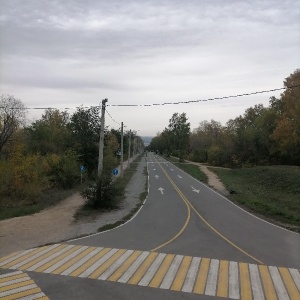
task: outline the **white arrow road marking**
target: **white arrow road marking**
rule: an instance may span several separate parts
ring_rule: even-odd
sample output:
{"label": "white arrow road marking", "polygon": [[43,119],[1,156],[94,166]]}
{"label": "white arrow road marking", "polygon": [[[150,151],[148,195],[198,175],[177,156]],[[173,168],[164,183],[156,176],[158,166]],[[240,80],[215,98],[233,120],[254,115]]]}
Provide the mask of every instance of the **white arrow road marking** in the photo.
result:
{"label": "white arrow road marking", "polygon": [[179,178],[182,178],[182,176],[178,175]]}
{"label": "white arrow road marking", "polygon": [[169,170],[173,171],[175,170],[171,169]]}
{"label": "white arrow road marking", "polygon": [[164,194],[163,190],[164,192],[164,190],[161,186],[158,190],[162,193],[160,194]]}
{"label": "white arrow road marking", "polygon": [[160,177],[157,175],[153,176],[157,179]]}
{"label": "white arrow road marking", "polygon": [[154,172],[156,169],[153,169]]}
{"label": "white arrow road marking", "polygon": [[193,190],[191,191],[199,193],[201,191],[199,190],[198,190],[191,186],[191,187]]}

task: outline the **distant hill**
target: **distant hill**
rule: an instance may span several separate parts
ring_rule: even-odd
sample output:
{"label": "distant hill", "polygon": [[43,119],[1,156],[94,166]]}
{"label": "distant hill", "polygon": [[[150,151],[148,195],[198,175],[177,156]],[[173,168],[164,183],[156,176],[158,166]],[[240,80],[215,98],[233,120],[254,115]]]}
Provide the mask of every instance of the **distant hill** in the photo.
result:
{"label": "distant hill", "polygon": [[145,147],[149,145],[150,144],[152,139],[154,138],[150,136],[141,136],[142,140],[143,140],[144,144]]}

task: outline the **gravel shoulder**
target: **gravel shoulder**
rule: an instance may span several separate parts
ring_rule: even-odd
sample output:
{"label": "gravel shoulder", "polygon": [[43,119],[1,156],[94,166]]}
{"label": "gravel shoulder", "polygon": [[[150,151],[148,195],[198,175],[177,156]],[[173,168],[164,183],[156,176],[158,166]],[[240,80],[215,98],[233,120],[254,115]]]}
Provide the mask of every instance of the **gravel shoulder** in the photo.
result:
{"label": "gravel shoulder", "polygon": [[0,257],[18,251],[39,246],[50,243],[54,243],[74,238],[85,235],[96,233],[100,227],[121,220],[130,213],[133,208],[140,202],[139,197],[142,192],[144,192],[147,179],[144,170],[147,161],[143,158],[138,164],[137,170],[127,187],[124,199],[119,209],[107,212],[101,212],[90,217],[86,217],[76,220],[74,217],[77,211],[81,209],[86,200],[77,193],[69,197],[56,205],[38,213],[28,216],[18,217],[0,221]]}

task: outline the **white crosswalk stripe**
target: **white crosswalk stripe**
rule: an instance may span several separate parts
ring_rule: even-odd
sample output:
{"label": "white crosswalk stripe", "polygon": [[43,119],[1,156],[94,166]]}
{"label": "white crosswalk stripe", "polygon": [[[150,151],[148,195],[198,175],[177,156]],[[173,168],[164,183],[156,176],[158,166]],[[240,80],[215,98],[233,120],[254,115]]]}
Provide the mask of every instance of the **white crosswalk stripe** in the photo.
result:
{"label": "white crosswalk stripe", "polygon": [[[194,293],[233,299],[241,299],[242,295],[251,294],[252,299],[262,300],[272,298],[276,294],[277,300],[300,300],[300,274],[298,269],[242,263],[213,259],[144,251],[136,251],[132,250],[84,246],[64,244],[55,244],[16,253],[0,259],[0,264],[3,268],[8,269],[30,271],[85,278],[91,278],[97,280],[105,280],[179,291],[187,293]],[[13,293],[26,292],[29,299],[35,299],[41,292],[30,278],[20,271],[15,271],[9,275],[5,274],[0,276],[1,292],[3,297],[9,294],[7,289],[11,287]],[[33,292],[28,290],[33,288]]]}

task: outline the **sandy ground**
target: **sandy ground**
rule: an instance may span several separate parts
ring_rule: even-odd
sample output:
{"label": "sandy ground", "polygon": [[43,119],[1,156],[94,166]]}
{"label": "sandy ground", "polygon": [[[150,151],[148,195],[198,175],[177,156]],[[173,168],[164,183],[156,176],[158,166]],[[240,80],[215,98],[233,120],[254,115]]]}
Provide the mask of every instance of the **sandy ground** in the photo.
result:
{"label": "sandy ground", "polygon": [[[93,217],[76,220],[74,217],[75,213],[84,205],[85,200],[77,193],[68,198],[56,205],[33,215],[14,218],[0,221],[0,257],[13,252],[43,245],[49,243],[54,243],[78,237],[84,235],[88,235],[97,232],[98,228],[104,225],[114,223],[120,220],[130,213],[130,212],[139,202],[139,196],[144,190],[146,182],[146,176],[143,172],[146,165],[145,159],[142,159],[138,166],[136,174],[133,177],[127,188],[124,201],[120,204],[120,209],[108,212],[104,212]],[[207,175],[209,179],[209,185],[226,195],[228,193],[216,175],[212,172],[208,170],[206,166],[199,164],[199,166]]]}
{"label": "sandy ground", "polygon": [[191,161],[185,161],[191,164],[197,165],[207,176],[208,178],[208,185],[213,188],[215,189],[222,194],[226,196],[230,195],[229,194],[229,191],[225,188],[224,184],[223,184],[215,173],[208,169],[208,166],[200,163],[196,163]]}

